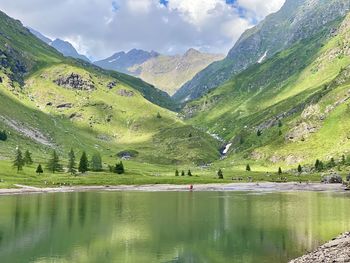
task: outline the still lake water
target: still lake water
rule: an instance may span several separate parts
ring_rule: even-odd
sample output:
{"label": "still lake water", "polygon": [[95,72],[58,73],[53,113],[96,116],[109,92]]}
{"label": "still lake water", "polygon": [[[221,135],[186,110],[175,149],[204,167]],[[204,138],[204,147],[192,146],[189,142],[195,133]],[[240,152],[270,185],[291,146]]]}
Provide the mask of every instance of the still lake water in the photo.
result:
{"label": "still lake water", "polygon": [[350,196],[345,194],[305,192],[301,193],[267,193],[263,194],[235,192],[155,192],[151,193],[131,192],[85,192],[81,193],[62,193],[10,196],[0,196],[0,263],[35,262],[148,262],[258,262],[262,263],[285,262],[343,232],[350,230]]}

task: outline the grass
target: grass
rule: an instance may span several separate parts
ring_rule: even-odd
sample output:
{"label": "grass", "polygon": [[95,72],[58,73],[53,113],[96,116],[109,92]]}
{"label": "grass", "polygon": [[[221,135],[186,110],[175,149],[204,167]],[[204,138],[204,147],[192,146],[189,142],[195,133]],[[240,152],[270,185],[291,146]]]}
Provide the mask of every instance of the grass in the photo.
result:
{"label": "grass", "polygon": [[[84,175],[79,175],[75,176],[62,172],[53,174],[47,171],[42,175],[35,174],[36,165],[32,165],[17,173],[9,161],[0,161],[0,188],[16,188],[16,184],[39,187],[79,186],[99,186],[134,185],[157,184],[174,184],[178,185],[199,184],[226,183],[249,182],[320,182],[321,176],[319,173],[304,175],[297,175],[290,172],[286,172],[281,175],[277,174],[276,170],[267,171],[265,167],[253,166],[256,171],[246,172],[242,165],[238,165],[233,168],[223,168],[224,178],[223,180],[218,179],[216,174],[218,169],[216,166],[204,169],[197,167],[191,167],[189,166],[177,167],[181,173],[182,168],[185,172],[185,176],[175,176],[175,168],[170,166],[165,166],[145,164],[129,161],[124,161],[124,165],[126,169],[126,174],[120,175],[107,172],[89,172]],[[187,169],[191,169],[193,176],[191,177],[187,176]],[[345,176],[345,171],[340,173]]]}

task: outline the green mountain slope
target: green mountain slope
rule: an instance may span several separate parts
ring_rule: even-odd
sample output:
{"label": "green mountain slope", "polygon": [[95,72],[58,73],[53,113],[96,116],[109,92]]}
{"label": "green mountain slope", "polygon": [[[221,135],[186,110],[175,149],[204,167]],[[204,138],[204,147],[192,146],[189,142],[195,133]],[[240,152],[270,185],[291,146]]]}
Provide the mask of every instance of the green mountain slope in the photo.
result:
{"label": "green mountain slope", "polygon": [[302,39],[306,39],[312,36],[320,30],[325,28],[325,25],[342,17],[350,10],[350,2],[347,0],[331,0],[327,1],[321,0],[287,0],[281,10],[274,14],[269,15],[267,18],[255,27],[246,31],[237,42],[224,60],[212,64],[202,71],[197,74],[194,78],[183,86],[173,97],[179,101],[188,101],[199,97],[208,91],[222,84],[237,74],[255,64],[258,64],[269,58],[273,57],[276,53],[292,46]]}
{"label": "green mountain slope", "polygon": [[317,158],[328,160],[332,157],[338,158],[347,153],[350,145],[349,134],[350,120],[348,116],[349,112],[350,68],[350,14],[343,20],[335,21],[324,26],[322,30],[310,37],[302,40],[290,48],[278,53],[261,64],[257,64],[249,68],[221,86],[199,99],[188,104],[183,111],[191,123],[223,138],[232,144],[228,160],[249,159],[264,163],[269,163],[295,165],[299,163],[312,163]]}
{"label": "green mountain slope", "polygon": [[206,163],[218,158],[218,142],[210,136],[187,125],[177,117],[175,113],[163,107],[173,108],[172,101],[167,94],[136,78],[116,72],[103,70],[90,64],[64,57],[54,49],[38,39],[18,22],[0,12],[0,130],[5,129],[9,135],[7,142],[0,141],[0,159],[7,159],[11,157],[16,146],[30,150],[44,161],[48,154],[55,147],[64,158],[71,147],[79,151],[85,150],[90,154],[96,151],[100,152],[107,163],[116,161],[118,152],[124,152],[124,155],[132,155],[134,161],[159,164],[194,163]]}
{"label": "green mountain slope", "polygon": [[166,92],[170,95],[172,95],[184,84],[195,76],[195,74],[202,70],[210,64],[215,61],[223,59],[223,55],[210,54],[202,53],[194,49],[190,49],[183,55],[169,56],[161,55],[148,60],[140,65],[135,65],[128,69],[130,73],[141,78],[147,82]]}

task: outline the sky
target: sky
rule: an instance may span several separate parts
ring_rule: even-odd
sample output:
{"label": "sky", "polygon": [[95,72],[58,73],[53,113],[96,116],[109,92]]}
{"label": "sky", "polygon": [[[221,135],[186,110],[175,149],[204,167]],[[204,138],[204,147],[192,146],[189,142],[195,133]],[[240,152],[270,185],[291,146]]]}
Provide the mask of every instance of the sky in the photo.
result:
{"label": "sky", "polygon": [[58,38],[69,41],[81,53],[95,60],[105,58],[119,51],[126,51],[135,48],[151,51],[152,50],[165,54],[176,54],[185,52],[188,48],[195,48],[201,51],[205,52],[226,54],[245,30],[255,25],[269,14],[278,11],[286,0],[0,0],[0,10],[17,19],[21,20],[24,25],[32,27],[51,39]]}

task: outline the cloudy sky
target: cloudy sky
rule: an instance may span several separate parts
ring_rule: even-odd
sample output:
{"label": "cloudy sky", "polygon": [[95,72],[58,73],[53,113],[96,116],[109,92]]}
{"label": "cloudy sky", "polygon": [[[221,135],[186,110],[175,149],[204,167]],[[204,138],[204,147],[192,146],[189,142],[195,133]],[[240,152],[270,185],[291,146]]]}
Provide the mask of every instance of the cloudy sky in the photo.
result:
{"label": "cloudy sky", "polygon": [[80,52],[94,59],[104,58],[118,51],[127,51],[133,48],[156,51],[169,54],[181,53],[191,47],[204,51],[216,53],[227,53],[244,30],[256,24],[267,15],[278,10],[283,4],[285,0],[58,0],[0,0],[0,9],[9,15],[22,21],[24,25],[32,27],[50,38],[59,38],[70,41]]}

